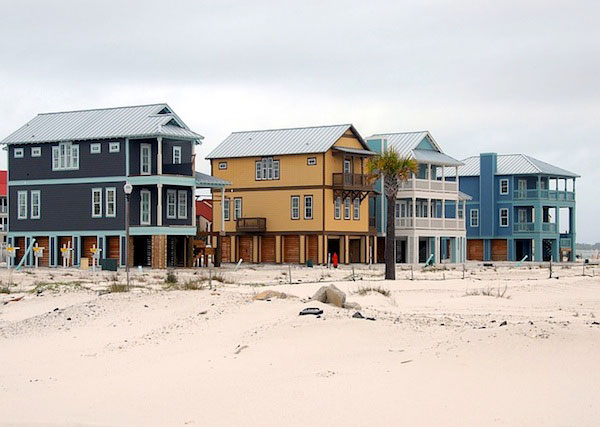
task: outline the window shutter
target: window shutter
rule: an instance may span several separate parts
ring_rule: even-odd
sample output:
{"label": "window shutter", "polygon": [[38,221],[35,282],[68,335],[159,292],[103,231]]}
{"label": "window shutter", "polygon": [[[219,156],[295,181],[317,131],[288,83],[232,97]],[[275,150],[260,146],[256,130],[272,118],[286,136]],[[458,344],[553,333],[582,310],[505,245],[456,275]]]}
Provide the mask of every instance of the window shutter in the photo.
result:
{"label": "window shutter", "polygon": [[77,169],[79,169],[79,146],[77,145],[72,145],[71,148],[72,155],[71,162],[71,167]]}
{"label": "window shutter", "polygon": [[55,147],[52,147],[52,166],[54,170],[60,169],[59,168],[59,162],[60,154],[59,147],[57,146],[53,146]]}

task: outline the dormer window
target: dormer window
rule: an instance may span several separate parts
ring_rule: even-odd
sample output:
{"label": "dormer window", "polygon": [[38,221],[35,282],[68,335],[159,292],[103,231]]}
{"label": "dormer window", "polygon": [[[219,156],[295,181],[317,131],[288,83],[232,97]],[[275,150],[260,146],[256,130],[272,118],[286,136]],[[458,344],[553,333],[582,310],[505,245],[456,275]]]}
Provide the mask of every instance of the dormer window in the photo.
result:
{"label": "dormer window", "polygon": [[52,171],[63,170],[79,170],[79,145],[68,142],[64,142],[52,147]]}

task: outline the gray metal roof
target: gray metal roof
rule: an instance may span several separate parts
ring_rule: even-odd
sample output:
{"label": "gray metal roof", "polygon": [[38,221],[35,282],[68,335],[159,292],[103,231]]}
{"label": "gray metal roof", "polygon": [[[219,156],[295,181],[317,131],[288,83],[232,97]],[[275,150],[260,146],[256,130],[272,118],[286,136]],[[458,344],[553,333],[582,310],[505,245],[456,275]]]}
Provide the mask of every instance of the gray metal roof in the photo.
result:
{"label": "gray metal roof", "polygon": [[339,146],[335,146],[334,149],[336,151],[345,152],[345,153],[362,155],[367,156],[373,156],[377,154],[376,152],[368,150],[363,150],[352,148],[343,147]]}
{"label": "gray metal roof", "polygon": [[[375,134],[367,138],[368,140],[373,139],[382,138],[387,140],[387,147],[394,150],[404,157],[408,156],[413,158],[419,162],[426,163],[431,163],[446,166],[459,166],[463,163],[445,154],[439,145],[428,131],[417,131],[415,132],[405,132],[381,134]],[[433,146],[438,151],[432,150],[425,150],[416,148],[425,138],[429,138]]]}
{"label": "gray metal roof", "polygon": [[366,143],[351,124],[299,128],[279,129],[236,132],[231,134],[205,158],[210,159],[267,156],[293,154],[321,153],[329,150],[347,130],[351,130],[359,140],[366,150],[368,150]]}
{"label": "gray metal roof", "polygon": [[200,141],[203,137],[189,129],[185,124],[170,108],[166,103],[147,105],[111,108],[39,114],[19,129],[4,139],[1,143],[8,144],[25,144],[64,141],[89,140],[121,138],[139,138],[160,136],[195,140]]}
{"label": "gray metal roof", "polygon": [[[538,174],[551,175],[563,177],[579,177],[579,175],[555,166],[524,154],[509,154],[505,155],[497,155],[497,170],[496,175],[517,175]],[[459,167],[459,176],[480,176],[480,156],[473,156],[463,160],[464,166]],[[447,176],[454,176],[455,174],[453,170],[449,170]]]}
{"label": "gray metal roof", "polygon": [[210,188],[220,188],[231,185],[230,182],[213,176],[198,172],[195,172],[195,182],[197,187]]}

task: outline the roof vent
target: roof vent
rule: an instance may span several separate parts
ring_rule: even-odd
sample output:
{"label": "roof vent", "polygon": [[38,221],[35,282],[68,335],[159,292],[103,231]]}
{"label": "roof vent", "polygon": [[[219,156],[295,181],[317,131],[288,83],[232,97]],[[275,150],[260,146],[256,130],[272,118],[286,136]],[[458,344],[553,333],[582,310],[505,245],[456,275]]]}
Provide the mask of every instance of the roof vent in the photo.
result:
{"label": "roof vent", "polygon": [[157,113],[157,114],[164,115],[168,114],[172,114],[172,113],[168,107],[164,107],[164,108]]}

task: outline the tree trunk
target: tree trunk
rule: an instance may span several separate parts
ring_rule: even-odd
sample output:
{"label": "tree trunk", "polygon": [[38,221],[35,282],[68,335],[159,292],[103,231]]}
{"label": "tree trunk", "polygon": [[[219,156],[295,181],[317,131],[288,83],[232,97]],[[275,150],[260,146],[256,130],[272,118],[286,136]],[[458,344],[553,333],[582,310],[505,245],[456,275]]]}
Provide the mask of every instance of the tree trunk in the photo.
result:
{"label": "tree trunk", "polygon": [[393,197],[386,196],[387,200],[387,212],[385,246],[385,280],[395,280],[395,203],[396,197],[395,193]]}

